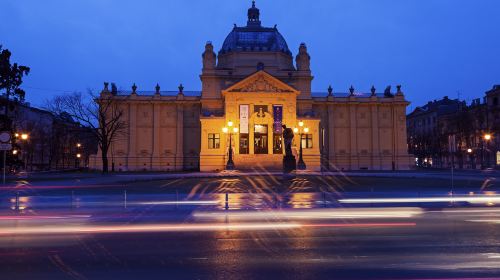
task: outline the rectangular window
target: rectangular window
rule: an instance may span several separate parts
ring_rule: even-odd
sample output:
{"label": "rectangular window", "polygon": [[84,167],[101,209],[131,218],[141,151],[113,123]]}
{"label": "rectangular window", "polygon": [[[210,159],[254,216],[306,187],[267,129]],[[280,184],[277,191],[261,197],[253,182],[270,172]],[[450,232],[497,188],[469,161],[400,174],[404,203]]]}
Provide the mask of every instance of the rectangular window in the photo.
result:
{"label": "rectangular window", "polygon": [[313,147],[312,136],[312,134],[302,134],[302,147],[305,149],[309,149]]}
{"label": "rectangular window", "polygon": [[273,134],[273,154],[281,154],[283,153],[282,144],[283,143],[282,136],[281,134]]}
{"label": "rectangular window", "polygon": [[208,136],[208,149],[219,149],[220,147],[220,134],[218,133],[209,133]]}
{"label": "rectangular window", "polygon": [[254,125],[254,153],[257,154],[268,154],[268,126],[266,125]]}
{"label": "rectangular window", "polygon": [[249,154],[249,134],[247,133],[241,133],[239,138],[240,142],[239,150],[239,154]]}

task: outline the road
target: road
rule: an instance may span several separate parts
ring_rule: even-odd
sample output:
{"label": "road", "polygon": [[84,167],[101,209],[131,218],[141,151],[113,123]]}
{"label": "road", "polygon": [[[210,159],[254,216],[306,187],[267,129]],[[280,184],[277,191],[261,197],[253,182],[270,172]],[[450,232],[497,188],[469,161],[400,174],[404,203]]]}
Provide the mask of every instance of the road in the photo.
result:
{"label": "road", "polygon": [[[339,279],[448,279],[500,277],[500,208],[495,207],[500,201],[496,193],[455,195],[452,201],[449,196],[435,193],[417,197],[403,193],[393,194],[388,198],[405,198],[405,202],[383,201],[389,197],[377,193],[341,195],[323,200],[322,193],[308,193],[283,195],[262,193],[255,199],[246,194],[230,194],[226,211],[225,194],[221,193],[192,197],[186,194],[161,196],[147,193],[123,195],[94,194],[88,196],[40,198],[34,194],[19,197],[18,203],[11,193],[3,197],[0,212],[0,265],[1,279]],[[367,199],[360,202],[352,199]]]}

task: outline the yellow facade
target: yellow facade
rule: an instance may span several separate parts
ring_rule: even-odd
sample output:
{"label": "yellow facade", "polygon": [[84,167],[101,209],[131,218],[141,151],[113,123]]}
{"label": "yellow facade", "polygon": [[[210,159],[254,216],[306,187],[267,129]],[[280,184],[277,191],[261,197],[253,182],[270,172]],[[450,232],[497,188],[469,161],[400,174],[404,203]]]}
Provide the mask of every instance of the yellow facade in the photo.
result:
{"label": "yellow facade", "polygon": [[[395,94],[388,90],[381,94],[373,88],[370,93],[359,93],[352,86],[348,93],[338,93],[330,89],[326,92],[313,94],[310,89],[313,78],[310,66],[311,57],[304,42],[299,46],[297,54],[294,58],[284,38],[275,27],[270,28],[262,26],[259,19],[260,12],[255,6],[248,10],[248,21],[246,26],[234,26],[216,55],[212,42],[208,42],[202,55],[202,71],[200,77],[203,86],[200,92],[184,92],[181,86],[177,92],[164,92],[157,86],[155,92],[136,92],[135,86],[131,92],[110,92],[106,87],[101,94],[110,95],[120,104],[129,127],[128,132],[113,142],[109,157],[117,171],[173,171],[190,170],[213,171],[225,169],[229,154],[229,142],[231,142],[236,169],[253,169],[282,170],[283,146],[279,131],[274,131],[279,121],[275,116],[274,109],[282,111],[281,122],[291,128],[299,128],[299,122],[303,122],[302,131],[309,130],[301,141],[298,132],[294,139],[293,149],[298,161],[299,142],[303,143],[303,157],[308,170],[402,170],[411,168],[411,161],[407,152],[406,135],[406,108],[408,104],[399,85]],[[100,170],[100,161],[97,155],[91,162],[91,166]],[[231,133],[233,128],[239,128],[238,132],[230,134],[222,132],[225,126]]]}
{"label": "yellow facade", "polygon": [[[222,91],[226,112],[224,117],[201,117],[202,139],[200,157],[200,171],[208,171],[224,169],[228,156],[229,134],[222,132],[224,127],[228,127],[228,123],[232,123],[234,127],[238,127],[238,133],[233,133],[231,140],[234,153],[234,161],[237,168],[248,169],[254,168],[275,169],[281,169],[283,157],[283,139],[279,138],[282,151],[274,151],[275,143],[275,134],[281,136],[272,129],[274,124],[273,111],[274,106],[281,106],[283,114],[282,123],[292,128],[299,128],[299,121],[303,121],[304,128],[308,128],[313,141],[311,148],[303,147],[303,156],[308,159],[307,166],[310,170],[320,170],[319,131],[319,119],[311,118],[298,120],[296,112],[297,108],[296,100],[300,92],[264,71],[259,71]],[[248,152],[241,151],[240,137],[242,129],[240,121],[240,105],[245,105],[249,107],[248,122],[248,143],[254,143],[248,145]],[[268,130],[267,137],[267,152],[259,153],[255,150],[256,146],[255,131],[255,126],[266,126]],[[217,149],[211,148],[208,142],[210,134],[221,134],[223,144]],[[294,145],[298,146],[299,132],[294,139]],[[255,108],[268,108],[268,112],[261,112]]]}

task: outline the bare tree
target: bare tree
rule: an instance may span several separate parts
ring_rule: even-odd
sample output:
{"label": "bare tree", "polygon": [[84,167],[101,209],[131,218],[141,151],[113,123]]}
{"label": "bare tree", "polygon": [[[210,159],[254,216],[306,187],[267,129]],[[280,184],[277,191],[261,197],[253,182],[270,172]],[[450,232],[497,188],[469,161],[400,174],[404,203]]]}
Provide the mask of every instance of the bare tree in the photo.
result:
{"label": "bare tree", "polygon": [[57,96],[47,104],[47,108],[54,113],[59,114],[66,113],[74,119],[82,124],[91,128],[93,133],[97,139],[102,155],[102,163],[103,173],[107,173],[109,169],[108,153],[112,143],[118,137],[127,132],[127,125],[123,117],[124,113],[111,93],[104,92],[99,96],[94,95],[90,90],[87,97],[78,92],[67,95]]}

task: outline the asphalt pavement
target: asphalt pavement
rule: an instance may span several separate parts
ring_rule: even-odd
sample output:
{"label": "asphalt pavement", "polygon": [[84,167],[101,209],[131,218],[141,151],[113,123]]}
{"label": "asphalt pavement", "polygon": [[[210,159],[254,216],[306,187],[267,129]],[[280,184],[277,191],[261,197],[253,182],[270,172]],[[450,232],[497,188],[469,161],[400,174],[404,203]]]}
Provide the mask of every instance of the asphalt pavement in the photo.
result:
{"label": "asphalt pavement", "polygon": [[[449,279],[500,277],[500,209],[495,206],[500,200],[495,193],[465,194],[451,198],[445,194],[417,196],[398,193],[397,197],[407,199],[402,202],[380,200],[392,198],[378,194],[341,195],[329,198],[326,204],[322,193],[269,194],[230,194],[227,205],[224,193],[212,193],[204,196],[141,194],[98,195],[55,198],[43,199],[34,196],[4,197],[0,209],[0,271],[3,279]],[[358,200],[348,199],[368,199],[360,204]]]}

